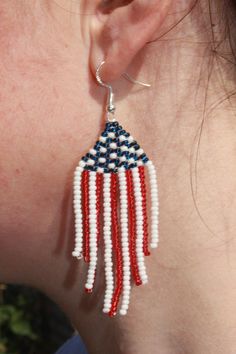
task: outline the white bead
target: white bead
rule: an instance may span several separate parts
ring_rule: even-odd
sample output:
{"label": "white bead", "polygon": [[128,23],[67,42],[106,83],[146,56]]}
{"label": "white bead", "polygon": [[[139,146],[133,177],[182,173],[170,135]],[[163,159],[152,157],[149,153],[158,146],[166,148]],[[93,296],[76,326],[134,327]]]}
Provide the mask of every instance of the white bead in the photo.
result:
{"label": "white bead", "polygon": [[95,154],[97,153],[95,149],[93,149],[93,148],[89,150],[89,153],[93,155],[97,155]]}
{"label": "white bead", "polygon": [[113,152],[113,153],[110,154],[110,158],[113,159],[117,158],[117,154]]}
{"label": "white bead", "polygon": [[127,140],[129,141],[127,142],[133,142],[134,140],[134,138],[130,135]]}
{"label": "white bead", "polygon": [[152,243],[151,242],[150,247],[153,249],[158,247],[158,243],[157,242],[156,243]]}
{"label": "white bead", "polygon": [[125,146],[121,146],[120,149],[122,151],[128,151],[128,147],[124,145]]}
{"label": "white bead", "polygon": [[86,289],[92,289],[93,287],[93,285],[91,283],[87,282],[85,286]]}
{"label": "white bead", "polygon": [[121,310],[119,311],[120,315],[126,315],[127,313],[127,311],[123,309],[119,309]]}
{"label": "white bead", "polygon": [[135,163],[135,162],[134,158],[130,158],[129,160],[129,164],[131,164]]}
{"label": "white bead", "polygon": [[117,148],[117,144],[113,142],[111,143],[110,144],[110,148],[112,149],[116,149]]}
{"label": "white bead", "polygon": [[121,231],[121,243],[123,263],[123,295],[126,290],[126,297],[123,296],[120,310],[121,312],[126,313],[127,302],[129,297],[129,293],[131,289],[130,282],[130,260],[129,245],[128,222],[128,209],[127,192],[127,188],[126,175],[124,169],[120,169],[118,173],[120,188],[120,209]]}
{"label": "white bead", "polygon": [[103,173],[104,171],[104,169],[100,167],[98,167],[97,170],[98,173]]}
{"label": "white bead", "polygon": [[136,152],[138,156],[142,155],[144,152],[144,150],[140,148],[140,150],[139,148]]}
{"label": "white bead", "polygon": [[101,157],[98,159],[100,163],[105,163],[106,161],[106,159],[102,157]]}
{"label": "white bead", "polygon": [[106,285],[105,293],[103,311],[108,312],[110,311],[113,292],[114,287],[113,270],[112,251],[111,228],[111,197],[110,192],[111,178],[110,174],[104,174],[104,185],[103,192],[104,204],[103,202],[104,210],[104,225],[103,229],[104,241],[104,246],[105,252],[104,250],[105,276]]}
{"label": "white bead", "polygon": [[138,166],[142,166],[143,165],[143,161],[142,160],[138,160],[137,163]]}
{"label": "white bead", "polygon": [[81,167],[85,167],[86,165],[85,161],[81,160],[79,163],[80,168]]}
{"label": "white bead", "polygon": [[110,163],[109,165],[108,163],[108,167],[111,169],[114,169],[115,168],[115,164],[114,163]]}
{"label": "white bead", "polygon": [[126,157],[124,156],[122,156],[119,158],[120,162],[125,162],[126,161]]}
{"label": "white bead", "polygon": [[113,132],[109,132],[108,135],[109,138],[115,138],[115,133]]}
{"label": "white bead", "polygon": [[100,148],[100,152],[104,153],[108,150],[106,148],[101,146]]}
{"label": "white bead", "polygon": [[149,160],[147,164],[149,176],[149,179],[151,187],[150,191],[151,193],[151,199],[152,203],[151,212],[151,230],[152,232],[150,248],[157,248],[158,243],[157,239],[158,229],[158,217],[159,213],[158,198],[158,190],[156,172],[155,167],[151,161]]}
{"label": "white bead", "polygon": [[124,135],[120,135],[119,138],[120,141],[122,142],[127,140],[127,139]]}
{"label": "white bead", "polygon": [[104,143],[106,142],[106,137],[100,136],[99,140]]}

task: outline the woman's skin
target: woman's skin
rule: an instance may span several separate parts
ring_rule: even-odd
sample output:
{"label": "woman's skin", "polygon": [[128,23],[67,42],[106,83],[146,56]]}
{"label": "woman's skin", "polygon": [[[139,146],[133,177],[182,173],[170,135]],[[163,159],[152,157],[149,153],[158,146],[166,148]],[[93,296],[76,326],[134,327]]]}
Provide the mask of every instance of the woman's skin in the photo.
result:
{"label": "woman's skin", "polygon": [[[184,16],[193,4],[188,0],[170,1],[120,1],[30,0],[1,0],[0,7],[0,228],[0,282],[23,283],[42,290],[61,307],[83,338],[90,354],[139,354],[143,353],[154,354],[232,354],[236,352],[236,245],[235,241],[236,223],[236,125],[234,101],[226,99],[227,92],[232,93],[235,87],[235,67],[214,53],[215,47],[224,36],[223,10],[216,1],[212,11],[213,28],[210,24],[208,1],[201,0],[186,18],[166,35],[161,36]],[[84,293],[87,265],[71,257],[74,243],[74,234],[71,190],[74,169],[79,159],[95,142],[104,124],[105,90],[96,84],[94,77],[95,68],[104,57],[106,61],[102,74],[103,78],[113,83],[116,94],[117,116],[120,122],[140,143],[158,168],[160,199],[160,245],[146,261],[149,278],[148,285],[133,288],[129,312],[126,317],[109,318],[101,312],[104,292],[103,269],[99,270],[94,293],[90,295]],[[120,76],[125,70],[133,77],[152,84],[150,89],[144,89],[130,83]],[[233,61],[227,39],[218,46],[218,52]],[[212,42],[212,27],[215,35],[215,46]],[[159,36],[159,41],[146,44]]]}

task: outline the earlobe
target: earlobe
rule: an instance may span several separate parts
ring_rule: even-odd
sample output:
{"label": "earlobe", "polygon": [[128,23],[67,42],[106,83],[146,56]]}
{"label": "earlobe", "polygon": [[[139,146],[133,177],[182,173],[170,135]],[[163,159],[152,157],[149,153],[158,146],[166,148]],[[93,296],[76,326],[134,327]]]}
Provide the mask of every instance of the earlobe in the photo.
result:
{"label": "earlobe", "polygon": [[98,64],[104,59],[106,62],[102,70],[102,76],[105,81],[110,82],[119,78],[138,53],[145,47],[146,43],[152,40],[154,34],[157,34],[166,18],[169,10],[174,0],[168,0],[164,1],[158,0],[134,0],[132,1],[124,1],[115,1],[117,7],[114,7],[114,2],[112,2],[112,10],[101,13],[101,7],[97,7],[97,16],[91,20],[91,45],[90,60],[91,68],[94,73]]}

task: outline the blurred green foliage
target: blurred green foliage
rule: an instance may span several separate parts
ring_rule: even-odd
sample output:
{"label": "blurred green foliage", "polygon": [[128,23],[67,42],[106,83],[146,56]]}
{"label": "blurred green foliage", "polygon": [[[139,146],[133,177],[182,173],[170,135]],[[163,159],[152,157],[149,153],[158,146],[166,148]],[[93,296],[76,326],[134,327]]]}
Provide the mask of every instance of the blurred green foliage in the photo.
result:
{"label": "blurred green foliage", "polygon": [[15,286],[11,285],[6,287],[6,289],[1,291],[0,304],[0,354],[53,354],[59,346],[71,335],[72,329],[63,315],[53,302],[36,290],[21,286]]}

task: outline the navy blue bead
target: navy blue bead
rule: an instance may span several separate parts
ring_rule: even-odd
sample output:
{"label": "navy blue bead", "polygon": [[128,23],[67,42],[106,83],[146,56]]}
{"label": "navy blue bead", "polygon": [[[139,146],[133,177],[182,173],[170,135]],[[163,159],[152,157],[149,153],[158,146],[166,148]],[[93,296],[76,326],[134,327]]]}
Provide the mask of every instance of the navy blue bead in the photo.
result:
{"label": "navy blue bead", "polygon": [[136,145],[138,145],[136,141],[134,141],[129,144],[129,148],[134,147],[134,149]]}
{"label": "navy blue bead", "polygon": [[125,165],[125,162],[121,161],[123,162],[119,162],[118,167],[121,167]]}
{"label": "navy blue bead", "polygon": [[87,153],[86,156],[87,158],[92,159],[94,160],[96,155],[93,155],[89,153]]}
{"label": "navy blue bead", "polygon": [[125,135],[126,131],[122,129],[122,130],[119,131],[119,136],[124,135]]}
{"label": "navy blue bead", "polygon": [[101,145],[101,142],[97,141],[94,146],[94,149],[97,150],[98,150]]}
{"label": "navy blue bead", "polygon": [[142,159],[146,157],[146,154],[144,153],[140,155],[139,158]]}
{"label": "navy blue bead", "polygon": [[112,142],[112,138],[107,138],[105,145],[106,143],[106,147],[110,145],[109,144]]}
{"label": "navy blue bead", "polygon": [[140,149],[140,145],[138,144],[136,144],[133,146],[136,151]]}
{"label": "navy blue bead", "polygon": [[127,161],[123,163],[125,164],[124,165],[125,169],[128,169],[129,165]]}

